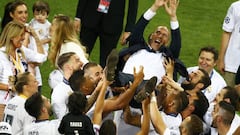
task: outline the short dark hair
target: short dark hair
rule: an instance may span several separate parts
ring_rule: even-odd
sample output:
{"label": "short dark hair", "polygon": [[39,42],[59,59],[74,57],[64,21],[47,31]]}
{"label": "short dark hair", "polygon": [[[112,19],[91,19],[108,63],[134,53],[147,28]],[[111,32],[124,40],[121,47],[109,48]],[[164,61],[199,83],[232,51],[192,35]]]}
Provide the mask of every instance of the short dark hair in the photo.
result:
{"label": "short dark hair", "polygon": [[61,55],[60,55],[57,61],[57,64],[60,69],[62,69],[64,64],[69,61],[72,56],[76,54],[73,52],[67,52],[69,53],[65,53]]}
{"label": "short dark hair", "polygon": [[230,86],[225,86],[227,87],[222,88],[227,90],[223,97],[223,99],[229,98],[231,106],[232,105],[236,110],[238,107],[239,101],[238,103],[239,96],[236,89],[235,88]]}
{"label": "short dark hair", "polygon": [[203,90],[207,88],[207,87],[211,85],[211,80],[208,73],[203,69],[199,68],[199,69],[203,74],[203,75],[199,81],[199,83],[203,83],[204,84],[203,88],[200,89]]}
{"label": "short dark hair", "polygon": [[116,126],[114,122],[112,121],[114,120],[105,120],[102,124],[99,131],[99,135],[116,135]]}
{"label": "short dark hair", "polygon": [[188,105],[189,104],[189,100],[186,92],[185,91],[181,91],[176,95],[175,100],[179,101],[176,103],[178,103],[177,106],[176,111],[179,113],[183,111]]}
{"label": "short dark hair", "polygon": [[48,15],[50,11],[50,9],[49,5],[46,1],[40,0],[36,1],[33,5],[32,9],[33,13],[35,11],[42,11],[40,12],[45,11],[46,11]]}
{"label": "short dark hair", "polygon": [[44,101],[40,93],[39,94],[38,92],[34,94],[26,100],[25,105],[25,109],[29,115],[30,115],[36,118],[37,120],[41,114],[41,110],[43,106],[44,102]]}
{"label": "short dark hair", "polygon": [[204,47],[200,49],[199,55],[200,57],[200,55],[203,51],[212,53],[214,57],[214,61],[217,61],[218,59],[218,50],[216,48],[209,46],[205,47]]}
{"label": "short dark hair", "polygon": [[198,135],[202,133],[203,133],[203,123],[201,119],[196,115],[192,114],[193,115],[190,115],[191,120],[190,121],[187,125],[188,134],[191,135]]}
{"label": "short dark hair", "polygon": [[68,103],[67,105],[70,113],[73,113],[75,115],[82,114],[85,110],[87,104],[87,100],[86,96],[79,91],[76,91],[70,95],[68,99]]}
{"label": "short dark hair", "polygon": [[85,83],[86,79],[84,76],[84,71],[80,69],[81,70],[78,70],[74,71],[70,78],[69,79],[69,84],[72,90],[75,91],[79,91],[81,87]]}
{"label": "short dark hair", "polygon": [[233,119],[235,115],[235,110],[233,106],[229,103],[225,101],[220,101],[219,104],[219,112],[221,108],[222,109],[224,110],[223,114],[221,114],[223,120],[223,124],[227,125],[231,125]]}
{"label": "short dark hair", "polygon": [[93,62],[90,62],[86,63],[83,67],[83,69],[84,71],[92,67],[94,67],[98,66],[98,64]]}
{"label": "short dark hair", "polygon": [[199,99],[195,99],[193,102],[193,104],[195,108],[193,112],[192,113],[192,114],[196,114],[197,116],[203,120],[203,117],[206,112],[207,112],[209,105],[208,99],[206,97],[201,91],[197,91],[199,92],[196,92],[196,94],[198,98]]}

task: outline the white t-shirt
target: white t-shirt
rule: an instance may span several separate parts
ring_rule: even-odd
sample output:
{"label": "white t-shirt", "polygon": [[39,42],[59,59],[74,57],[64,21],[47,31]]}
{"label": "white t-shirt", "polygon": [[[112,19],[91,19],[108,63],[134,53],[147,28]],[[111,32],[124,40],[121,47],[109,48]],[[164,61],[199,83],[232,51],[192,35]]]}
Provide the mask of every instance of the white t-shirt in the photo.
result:
{"label": "white t-shirt", "polygon": [[231,32],[231,35],[226,52],[224,61],[225,63],[225,70],[234,73],[236,73],[239,65],[240,65],[240,59],[239,61],[240,55],[240,17],[240,13],[239,15],[240,7],[240,1],[235,1],[237,2],[232,3],[228,10],[227,14],[223,23],[223,25],[222,29],[227,32]]}
{"label": "white t-shirt", "polygon": [[69,94],[70,96],[73,92],[70,86],[66,84],[63,81],[57,85],[53,90],[51,97],[51,103],[55,118],[61,120],[64,115],[68,113],[67,102],[68,104],[68,100]]}
{"label": "white t-shirt", "polygon": [[85,64],[89,62],[85,56],[84,54],[85,54],[83,50],[80,46],[80,45],[77,44],[73,42],[67,42],[63,44],[62,45],[60,51],[58,55],[58,57],[65,53],[71,52],[75,52],[79,57],[81,61]]}
{"label": "white t-shirt", "polygon": [[60,122],[59,120],[47,120],[39,122],[34,122],[26,126],[24,129],[23,135],[60,135],[60,132],[59,134],[58,129]]}
{"label": "white t-shirt", "polygon": [[[214,69],[213,70],[210,76],[211,81],[211,85],[207,88],[204,90],[202,90],[202,91],[208,100],[210,104],[214,99],[215,99],[216,95],[220,92],[222,88],[226,86],[226,83],[222,76]],[[188,73],[190,73],[199,69],[199,67],[197,66],[193,67],[191,67],[187,68]],[[186,79],[182,77],[181,76],[178,82],[181,83]]]}
{"label": "white t-shirt", "polygon": [[149,80],[151,77],[156,76],[157,76],[158,80],[157,83],[159,83],[164,75],[165,75],[165,69],[162,63],[163,63],[164,59],[164,56],[162,56],[162,53],[157,53],[149,52],[145,49],[141,49],[143,50],[140,50],[131,55],[127,61],[123,69],[123,71],[124,73],[133,74],[133,68],[136,67],[136,71],[138,71],[140,66],[143,66],[144,68],[144,80]]}
{"label": "white t-shirt", "polygon": [[22,135],[23,133],[23,129],[24,129],[26,125],[32,124],[32,123],[35,119],[27,113],[24,107],[24,106],[26,99],[20,96],[16,96],[10,100],[7,104],[4,111],[4,121],[9,123],[12,127],[13,135]]}
{"label": "white t-shirt", "polygon": [[[34,29],[40,40],[44,39],[48,39],[50,36],[50,32],[49,32],[51,24],[47,19],[45,22],[46,23],[40,23],[35,19],[33,18],[29,23],[30,27],[31,25],[33,29]],[[45,53],[48,53],[49,46],[48,43],[44,44],[43,46]]]}

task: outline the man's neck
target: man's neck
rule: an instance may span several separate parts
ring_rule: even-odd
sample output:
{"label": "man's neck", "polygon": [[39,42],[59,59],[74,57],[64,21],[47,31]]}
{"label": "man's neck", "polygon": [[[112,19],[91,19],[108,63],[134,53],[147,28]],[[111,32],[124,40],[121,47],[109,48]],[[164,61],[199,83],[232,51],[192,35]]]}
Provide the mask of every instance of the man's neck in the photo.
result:
{"label": "man's neck", "polygon": [[230,128],[230,125],[228,126],[222,124],[221,126],[218,126],[217,131],[218,129],[218,134],[221,135],[226,135],[228,132]]}
{"label": "man's neck", "polygon": [[71,76],[73,72],[69,70],[64,70],[63,73],[65,79],[69,80],[69,79]]}

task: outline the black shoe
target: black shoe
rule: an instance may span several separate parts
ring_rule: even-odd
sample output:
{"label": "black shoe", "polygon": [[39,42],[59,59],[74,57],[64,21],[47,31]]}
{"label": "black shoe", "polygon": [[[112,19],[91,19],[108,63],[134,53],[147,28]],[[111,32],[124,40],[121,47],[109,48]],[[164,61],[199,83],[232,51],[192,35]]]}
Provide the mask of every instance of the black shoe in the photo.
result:
{"label": "black shoe", "polygon": [[134,99],[139,103],[141,102],[146,98],[154,91],[157,81],[157,77],[155,76],[153,77],[149,80],[148,80],[143,88],[144,89],[142,89],[137,93],[138,94],[134,96]]}
{"label": "black shoe", "polygon": [[114,81],[116,67],[118,62],[119,57],[118,53],[116,49],[113,49],[110,53],[107,58],[106,65],[106,77],[108,81]]}

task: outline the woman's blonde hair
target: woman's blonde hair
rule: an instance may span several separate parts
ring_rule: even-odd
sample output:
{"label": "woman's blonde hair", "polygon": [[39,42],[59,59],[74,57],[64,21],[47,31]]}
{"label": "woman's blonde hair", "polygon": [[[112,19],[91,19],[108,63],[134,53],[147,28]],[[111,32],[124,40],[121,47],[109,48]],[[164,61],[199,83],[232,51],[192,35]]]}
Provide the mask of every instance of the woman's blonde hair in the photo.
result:
{"label": "woman's blonde hair", "polygon": [[86,58],[88,58],[88,54],[86,52],[86,48],[79,42],[78,38],[74,25],[73,21],[67,16],[60,14],[55,16],[53,22],[57,24],[53,24],[51,25],[56,25],[56,27],[55,31],[52,36],[51,45],[51,47],[49,55],[49,59],[54,65],[55,63],[57,58],[57,54],[58,54],[61,48],[62,44],[66,43],[67,42],[74,42],[80,46],[83,50],[85,53]]}
{"label": "woman's blonde hair", "polygon": [[[12,40],[14,37],[21,36],[25,31],[25,26],[22,24],[15,21],[12,21],[8,23],[4,28],[1,34],[0,39],[0,47],[4,47],[4,46],[6,47],[6,51],[5,51],[8,55],[10,52],[10,51],[14,49],[14,44],[13,46]],[[23,54],[24,54],[22,50],[21,52]]]}

